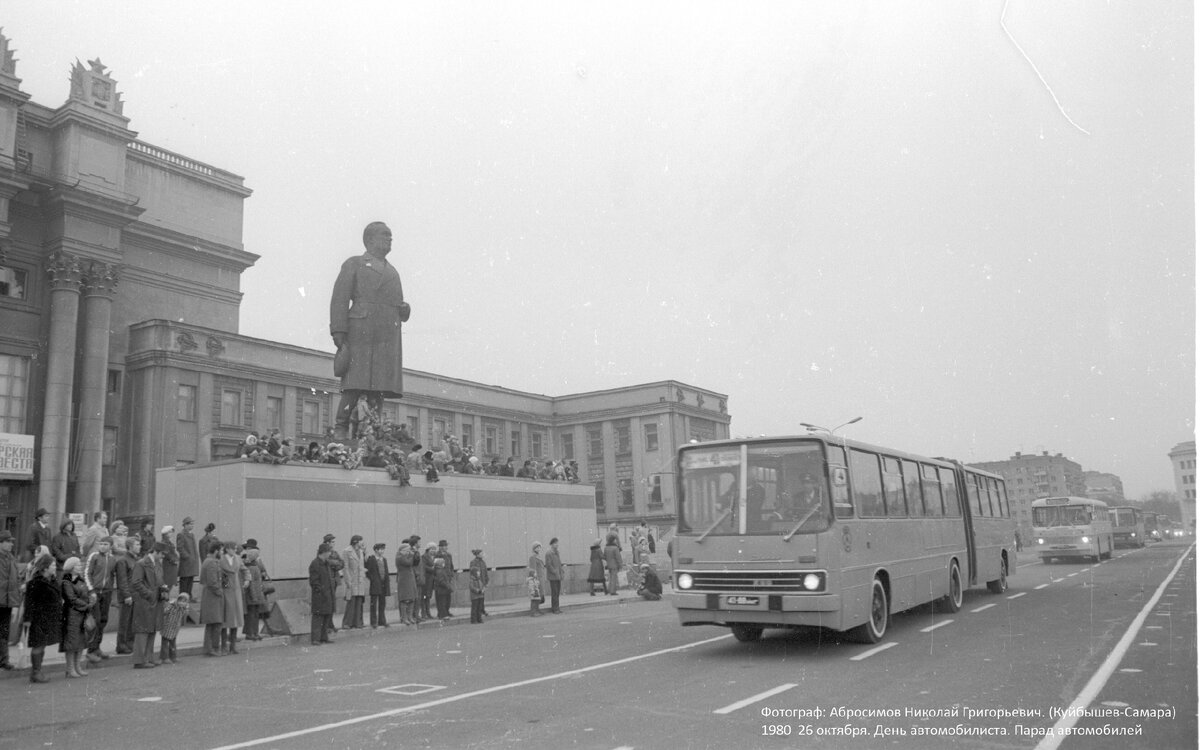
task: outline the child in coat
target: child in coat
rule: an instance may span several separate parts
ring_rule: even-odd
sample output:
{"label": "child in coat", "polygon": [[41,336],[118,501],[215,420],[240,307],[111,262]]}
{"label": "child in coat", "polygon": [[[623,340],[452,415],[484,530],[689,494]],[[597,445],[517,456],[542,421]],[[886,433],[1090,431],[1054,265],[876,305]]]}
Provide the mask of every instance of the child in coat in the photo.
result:
{"label": "child in coat", "polygon": [[176,644],[176,639],[189,609],[190,599],[188,593],[180,593],[174,601],[166,604],[163,611],[161,632],[160,661],[165,664],[168,660],[173,664],[178,664]]}

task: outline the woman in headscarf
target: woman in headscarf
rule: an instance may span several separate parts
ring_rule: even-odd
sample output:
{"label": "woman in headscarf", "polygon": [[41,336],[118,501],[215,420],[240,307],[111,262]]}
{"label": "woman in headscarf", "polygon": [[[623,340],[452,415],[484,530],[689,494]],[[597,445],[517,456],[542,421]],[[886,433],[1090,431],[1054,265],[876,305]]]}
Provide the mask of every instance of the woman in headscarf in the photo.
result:
{"label": "woman in headscarf", "polygon": [[25,618],[29,622],[28,645],[31,651],[30,683],[44,683],[50,680],[42,672],[45,647],[60,642],[63,605],[61,588],[57,580],[56,568],[53,557],[46,546],[41,546],[27,572],[28,578],[25,589]]}
{"label": "woman in headscarf", "polygon": [[50,549],[61,573],[67,560],[72,557],[77,557],[81,554],[79,540],[75,533],[75,523],[68,518],[61,523],[59,531],[51,541]]}
{"label": "woman in headscarf", "polygon": [[590,565],[587,580],[589,584],[589,592],[591,596],[595,596],[595,586],[599,584],[602,594],[605,594],[606,579],[604,565],[604,556],[601,550],[601,542],[598,538],[590,547]]}
{"label": "woman in headscarf", "polygon": [[79,558],[73,556],[66,560],[63,569],[63,578],[61,582],[62,600],[60,652],[65,653],[66,673],[67,678],[76,678],[86,676],[88,672],[85,659],[80,658],[87,646],[88,637],[85,628],[85,621],[89,611],[95,602],[95,596],[89,593],[87,585],[82,576],[82,565]]}
{"label": "woman in headscarf", "polygon": [[260,612],[266,606],[267,602],[263,587],[263,572],[258,560],[260,552],[256,547],[243,550],[243,557],[247,579],[247,583],[244,593],[245,604],[244,627],[243,632],[246,640],[255,641],[263,640],[259,634]]}
{"label": "woman in headscarf", "polygon": [[542,545],[536,541],[532,547],[532,552],[528,564],[528,570],[537,581],[538,598],[531,598],[530,616],[539,616],[543,614],[539,611],[539,607],[545,600],[545,593],[549,588],[545,564],[541,556]]}
{"label": "woman in headscarf", "polygon": [[244,590],[249,584],[249,578],[245,567],[237,553],[237,543],[231,541],[223,543],[223,550],[219,561],[222,578],[222,589],[224,597],[224,620],[221,635],[221,653],[236,654],[237,631],[244,626]]}

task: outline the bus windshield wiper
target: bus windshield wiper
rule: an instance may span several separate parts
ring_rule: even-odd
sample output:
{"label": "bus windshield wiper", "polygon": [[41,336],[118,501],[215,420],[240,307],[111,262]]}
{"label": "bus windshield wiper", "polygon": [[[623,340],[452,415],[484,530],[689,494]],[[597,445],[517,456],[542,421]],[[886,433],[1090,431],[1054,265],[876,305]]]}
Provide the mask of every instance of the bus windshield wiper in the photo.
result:
{"label": "bus windshield wiper", "polygon": [[796,535],[801,527],[821,508],[819,504],[813,507],[792,529],[790,532],[783,537],[783,541],[787,542]]}
{"label": "bus windshield wiper", "polygon": [[698,543],[703,541],[707,536],[731,514],[732,508],[727,508],[718,518],[697,540]]}

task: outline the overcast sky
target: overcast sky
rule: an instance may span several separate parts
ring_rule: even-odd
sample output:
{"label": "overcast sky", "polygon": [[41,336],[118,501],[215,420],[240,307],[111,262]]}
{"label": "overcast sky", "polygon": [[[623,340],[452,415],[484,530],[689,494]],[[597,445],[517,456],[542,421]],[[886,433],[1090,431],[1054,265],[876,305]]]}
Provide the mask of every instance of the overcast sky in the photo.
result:
{"label": "overcast sky", "polygon": [[242,334],[329,351],[328,296],[342,259],[361,252],[361,229],[369,220],[387,220],[396,236],[393,254],[414,312],[404,340],[407,367],[531,392],[561,395],[672,378],[727,394],[734,434],[794,433],[802,421],[832,426],[861,415],[846,435],[915,452],[984,461],[1044,450],[1121,477],[1130,498],[1174,486],[1167,451],[1195,434],[1194,26],[1190,2],[1012,2],[1001,24],[1003,2],[545,3],[56,2],[5,0],[0,23],[17,51],[17,75],[37,103],[56,108],[67,98],[71,64],[98,57],[110,68],[139,138],[246,177],[244,248],[262,257],[243,277]]}

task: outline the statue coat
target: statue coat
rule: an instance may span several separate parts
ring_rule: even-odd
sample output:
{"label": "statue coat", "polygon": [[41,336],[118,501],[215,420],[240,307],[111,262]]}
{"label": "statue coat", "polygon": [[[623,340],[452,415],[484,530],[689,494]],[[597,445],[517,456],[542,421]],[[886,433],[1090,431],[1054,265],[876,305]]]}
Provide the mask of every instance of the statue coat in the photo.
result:
{"label": "statue coat", "polygon": [[345,372],[334,374],[340,376],[343,391],[354,390],[381,393],[384,397],[397,398],[403,395],[401,326],[409,319],[410,309],[404,301],[401,281],[396,268],[384,259],[368,254],[346,259],[334,284],[330,307],[330,334],[346,333],[345,347],[350,351]]}

